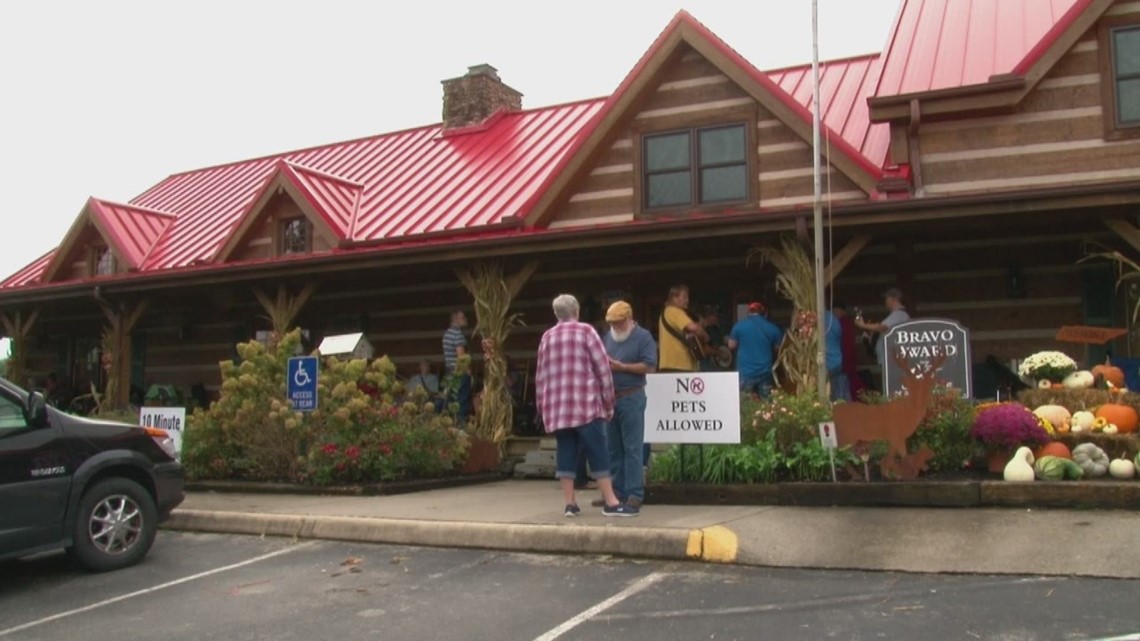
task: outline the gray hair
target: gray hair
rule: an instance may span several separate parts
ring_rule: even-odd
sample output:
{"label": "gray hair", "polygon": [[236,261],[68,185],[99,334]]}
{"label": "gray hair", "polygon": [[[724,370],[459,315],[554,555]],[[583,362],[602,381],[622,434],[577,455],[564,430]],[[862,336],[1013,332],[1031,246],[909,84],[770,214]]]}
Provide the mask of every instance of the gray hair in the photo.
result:
{"label": "gray hair", "polygon": [[557,319],[561,321],[574,320],[578,318],[580,308],[577,299],[573,296],[569,294],[561,294],[554,299],[552,305],[554,313]]}

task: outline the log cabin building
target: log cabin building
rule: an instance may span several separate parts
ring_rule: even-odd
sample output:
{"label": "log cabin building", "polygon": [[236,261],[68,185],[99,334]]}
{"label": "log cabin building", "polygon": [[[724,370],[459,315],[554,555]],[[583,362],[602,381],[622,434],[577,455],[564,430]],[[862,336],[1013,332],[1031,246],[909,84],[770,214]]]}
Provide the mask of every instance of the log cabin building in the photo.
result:
{"label": "log cabin building", "polygon": [[[80,388],[97,373],[103,331],[118,338],[122,354],[114,374],[138,389],[157,384],[218,390],[218,362],[233,357],[235,344],[271,327],[259,298],[313,292],[294,318],[314,347],[322,336],[359,331],[409,373],[422,358],[441,365],[441,337],[451,310],[473,307],[453,269],[493,257],[509,272],[539,261],[513,306],[528,324],[514,332],[505,350],[521,370],[531,363],[540,334],[553,321],[548,302],[559,292],[576,293],[588,320],[601,320],[602,301],[614,291],[630,296],[641,323],[653,329],[668,286],[689,283],[694,302],[720,305],[727,325],[737,303],[762,297],[784,323],[790,311],[774,290],[773,274],[748,261],[750,250],[788,233],[810,237],[813,197],[811,66],[760,71],[686,12],[674,18],[610,97],[524,110],[520,95],[485,64],[445,82],[442,123],[172,175],[126,204],[90,198],[57,248],[0,283],[3,331],[20,345],[30,376],[59,372]],[[1060,325],[1121,325],[1132,302],[1116,285],[1111,263],[1080,262],[1092,242],[1133,254],[1140,250],[1140,7],[1135,0],[903,0],[882,53],[821,63],[825,215],[832,295],[881,319],[883,289],[898,285],[915,315],[955,318],[972,330],[974,359],[1010,360],[1040,349],[1062,349],[1082,361],[1102,357],[1095,349],[1053,340]]]}

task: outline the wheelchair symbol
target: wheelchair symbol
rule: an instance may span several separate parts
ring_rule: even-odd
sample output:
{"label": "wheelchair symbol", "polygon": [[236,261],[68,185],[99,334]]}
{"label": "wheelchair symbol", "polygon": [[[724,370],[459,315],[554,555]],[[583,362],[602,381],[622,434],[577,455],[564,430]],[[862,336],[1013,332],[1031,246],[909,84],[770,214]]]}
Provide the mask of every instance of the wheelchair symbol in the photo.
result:
{"label": "wheelchair symbol", "polygon": [[298,367],[294,375],[294,383],[299,387],[303,387],[309,385],[312,381],[307,371],[302,364],[298,363]]}

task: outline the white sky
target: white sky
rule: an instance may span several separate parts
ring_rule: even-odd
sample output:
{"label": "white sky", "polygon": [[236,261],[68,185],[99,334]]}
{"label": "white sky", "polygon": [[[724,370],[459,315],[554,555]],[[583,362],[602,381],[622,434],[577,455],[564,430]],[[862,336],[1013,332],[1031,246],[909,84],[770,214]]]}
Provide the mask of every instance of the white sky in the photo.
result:
{"label": "white sky", "polygon": [[[0,2],[0,184],[7,241],[0,255],[0,280],[58,245],[89,195],[125,203],[170,173],[439,122],[442,96],[440,80],[462,75],[470,64],[491,63],[506,83],[524,94],[523,107],[530,108],[610,94],[680,8],[684,8],[762,70],[811,61],[811,2],[807,0],[571,0],[479,0],[475,2],[327,0],[320,1],[208,0],[175,3],[152,0],[19,0]],[[819,0],[820,57],[826,59],[881,51],[900,0]]]}

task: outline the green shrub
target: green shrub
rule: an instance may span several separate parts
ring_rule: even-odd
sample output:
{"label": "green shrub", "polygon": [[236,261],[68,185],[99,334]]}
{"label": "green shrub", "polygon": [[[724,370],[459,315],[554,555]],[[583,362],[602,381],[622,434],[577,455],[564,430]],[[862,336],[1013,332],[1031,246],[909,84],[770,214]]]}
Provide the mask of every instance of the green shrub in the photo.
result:
{"label": "green shrub", "polygon": [[300,332],[296,330],[284,336],[271,354],[257,341],[237,345],[241,365],[228,361],[221,364],[223,382],[220,398],[207,409],[196,409],[189,418],[183,444],[183,460],[190,478],[302,481],[320,484],[377,481],[445,474],[463,461],[467,448],[467,436],[454,428],[451,416],[436,414],[432,406],[414,397],[403,402],[397,400],[403,392],[393,364],[386,357],[372,361],[323,359],[318,377],[319,408],[308,414],[294,411],[286,396],[285,378],[288,360],[300,346]]}
{"label": "green shrub", "polygon": [[913,435],[908,441],[908,450],[914,452],[924,445],[934,452],[934,456],[928,463],[931,471],[952,471],[959,470],[975,455],[976,443],[968,436],[975,417],[974,403],[960,397],[956,391],[943,388],[935,388],[925,416]]}

